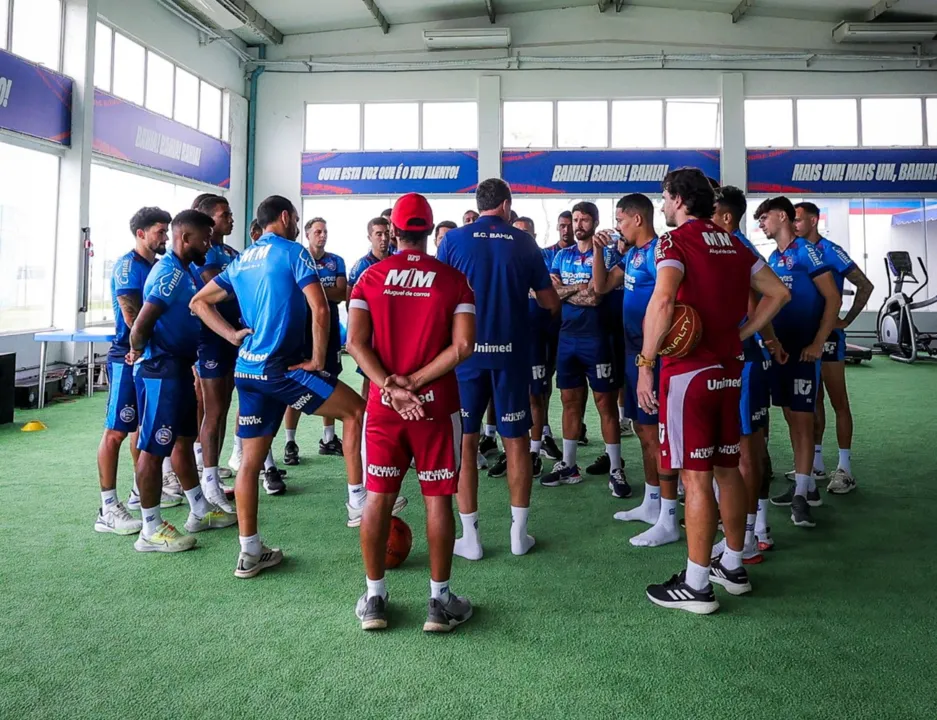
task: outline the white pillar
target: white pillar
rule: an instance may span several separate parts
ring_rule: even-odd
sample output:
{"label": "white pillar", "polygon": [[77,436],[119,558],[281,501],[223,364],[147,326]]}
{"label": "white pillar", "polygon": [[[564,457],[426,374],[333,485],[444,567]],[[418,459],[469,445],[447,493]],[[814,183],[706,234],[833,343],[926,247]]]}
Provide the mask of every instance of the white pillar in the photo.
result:
{"label": "white pillar", "polygon": [[500,76],[493,76],[483,75],[478,78],[478,143],[479,181],[494,177],[501,177],[501,89]]}
{"label": "white pillar", "polygon": [[[720,78],[722,124],[721,183],[725,185],[733,185],[745,190],[747,186],[747,159],[744,135],[744,76],[740,73],[724,73]],[[744,219],[741,227],[745,227]]]}

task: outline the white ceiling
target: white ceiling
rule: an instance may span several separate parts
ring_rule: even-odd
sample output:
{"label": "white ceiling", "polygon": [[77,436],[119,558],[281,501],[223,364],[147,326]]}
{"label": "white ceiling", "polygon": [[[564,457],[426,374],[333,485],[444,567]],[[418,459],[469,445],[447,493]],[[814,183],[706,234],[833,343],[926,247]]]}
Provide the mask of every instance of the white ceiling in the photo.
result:
{"label": "white ceiling", "polygon": [[[293,34],[376,27],[376,22],[362,0],[250,0],[251,4],[284,34]],[[487,22],[486,0],[373,0],[390,25],[451,20],[476,17]],[[879,0],[754,0],[748,13],[752,15],[823,21],[860,20]],[[623,12],[630,6],[635,6],[706,11],[729,14],[739,5],[740,0],[625,0]],[[598,13],[598,0],[492,0],[497,15],[573,7],[594,7]],[[898,0],[882,18],[888,20],[917,19],[937,20],[937,0]],[[611,0],[607,13],[615,13],[615,0]]]}

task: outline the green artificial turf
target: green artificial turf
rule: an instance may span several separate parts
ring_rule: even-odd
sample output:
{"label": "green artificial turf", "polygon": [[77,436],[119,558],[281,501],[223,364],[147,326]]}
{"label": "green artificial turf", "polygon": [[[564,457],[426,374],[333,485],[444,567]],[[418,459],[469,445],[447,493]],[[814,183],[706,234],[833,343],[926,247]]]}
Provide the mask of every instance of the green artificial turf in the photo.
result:
{"label": "green artificial turf", "polygon": [[[509,718],[937,718],[937,605],[937,534],[933,532],[935,419],[937,366],[902,366],[877,357],[872,365],[848,370],[856,421],[854,464],[860,489],[846,497],[824,496],[816,530],[794,529],[784,508],[769,511],[778,550],[752,572],[755,593],[738,599],[716,590],[723,609],[709,618],[655,608],[644,598],[646,584],[665,580],[685,564],[685,546],[637,550],[627,540],[645,527],[611,521],[613,512],[637,503],[612,499],[601,478],[551,490],[534,485],[530,528],[539,543],[530,556],[515,559],[509,551],[509,503],[504,480],[481,479],[480,504],[484,561],[454,563],[452,587],[473,600],[477,612],[471,622],[447,637],[422,635],[428,592],[427,552],[418,489],[411,473],[404,487],[412,502],[402,515],[414,529],[414,550],[402,568],[388,573],[392,630],[371,635],[360,631],[352,613],[364,581],[356,530],[345,528],[345,480],[341,460],[314,455],[321,423],[304,417],[299,434],[304,463],[290,470],[288,495],[261,499],[260,524],[265,540],[284,549],[285,563],[248,582],[232,577],[238,548],[235,528],[201,534],[197,550],[179,555],[138,554],[131,539],[92,532],[98,496],[95,462],[105,395],[17,415],[17,426],[0,427],[0,601],[0,718]],[[778,475],[792,464],[783,421],[775,413],[772,452]],[[622,441],[627,470],[641,498],[638,446],[634,438]],[[589,407],[590,446],[580,454],[587,462],[601,451],[594,408]],[[19,424],[35,417],[49,426],[43,433],[20,433]],[[129,491],[129,459],[122,459],[119,494]],[[181,506],[163,514],[181,527],[186,513]],[[826,462],[835,464],[835,439],[830,428]],[[553,424],[559,426],[558,398],[554,398]]]}

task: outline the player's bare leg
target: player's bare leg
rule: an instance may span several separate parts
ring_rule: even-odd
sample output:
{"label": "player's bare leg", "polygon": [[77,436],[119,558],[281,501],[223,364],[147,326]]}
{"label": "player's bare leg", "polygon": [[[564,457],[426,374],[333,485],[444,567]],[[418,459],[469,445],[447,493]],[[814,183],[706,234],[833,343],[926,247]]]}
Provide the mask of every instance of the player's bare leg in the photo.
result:
{"label": "player's bare leg", "polygon": [[[816,407],[813,431],[814,450],[813,471],[813,475],[822,477],[826,475],[826,471],[822,448],[826,424],[825,400],[824,383],[820,382],[817,391]],[[821,368],[826,367],[827,363],[824,363]]]}
{"label": "player's bare leg", "polygon": [[531,410],[530,451],[531,455],[532,471],[532,478],[539,477],[542,472],[542,461],[540,458],[543,442],[543,431],[547,416],[547,408],[542,395],[529,394]]}
{"label": "player's bare leg", "polygon": [[479,452],[487,459],[488,456],[498,451],[498,447],[496,434],[497,430],[495,409],[493,400],[489,402],[486,412],[485,424],[483,430],[479,443]]}
{"label": "player's bare leg", "polygon": [[[814,453],[813,440],[815,413],[792,411],[785,407],[784,413],[789,425],[792,444],[794,453],[795,479],[794,497],[803,496],[803,503],[799,503],[798,513],[792,512],[792,521],[800,527],[814,527],[815,523],[812,518],[807,503],[807,497],[811,490],[811,483],[815,483],[812,472],[812,468]],[[808,508],[804,512],[800,509],[804,507]],[[798,501],[794,500],[796,506]]]}
{"label": "player's bare leg", "polygon": [[[387,594],[385,583],[385,573],[386,551],[393,509],[398,493],[382,493],[370,492],[367,497],[361,521],[360,534],[360,542],[366,573],[367,590],[363,602],[359,601],[356,611],[362,622],[362,629],[369,630],[383,629],[387,627],[386,617],[382,611],[369,616],[366,612],[368,601],[377,596],[386,604]],[[451,542],[449,555],[451,563]]]}
{"label": "player's bare leg", "polygon": [[[194,366],[192,370],[194,378],[194,382],[196,397],[197,427],[201,428],[203,424],[205,411],[204,408],[204,401],[203,390],[200,377]],[[197,467],[203,467],[203,453],[201,441],[197,438],[194,449]]]}
{"label": "player's bare leg", "polygon": [[577,464],[577,452],[582,424],[582,408],[587,396],[586,386],[569,389],[561,389],[563,442],[562,450],[563,454],[562,460],[555,465],[553,471],[542,476],[540,482],[544,487],[556,487],[563,484],[575,484],[581,482],[581,474]]}
{"label": "player's bare leg", "polygon": [[284,452],[284,464],[290,466],[294,466],[299,464],[299,450],[296,440],[296,433],[298,426],[301,411],[288,406],[285,412],[284,417],[283,425],[286,436],[286,444]]}
{"label": "player's bare leg", "polygon": [[[743,481],[745,496],[745,529],[743,547],[743,562],[748,565],[763,562],[763,556],[759,550],[755,530],[760,495],[762,490],[763,462],[763,450],[764,446],[763,431],[759,429],[752,434],[741,436],[739,470]],[[713,556],[721,554],[726,546],[726,541],[722,541],[713,548]],[[720,488],[719,504],[721,514],[723,509],[723,502]],[[725,527],[725,517],[723,517],[723,526]]]}
{"label": "player's bare leg", "polygon": [[279,548],[270,548],[262,543],[257,527],[258,489],[258,478],[263,467],[273,440],[272,435],[253,438],[243,438],[241,444],[242,452],[241,461],[235,482],[235,494],[238,519],[240,551],[234,576],[244,579],[254,577],[263,570],[276,565],[282,561],[283,555]]}
{"label": "player's bare leg", "polygon": [[202,481],[205,494],[209,501],[226,509],[230,509],[219,481],[218,468],[223,439],[223,435],[231,400],[229,377],[207,379],[203,378],[200,382],[203,413],[199,437],[202,451],[203,473]]}
{"label": "player's bare leg", "polygon": [[[478,471],[477,464],[470,461],[461,463],[460,468],[457,502],[460,515],[463,519],[462,528],[462,536],[455,541],[454,554],[469,560],[479,560],[484,556],[479,537],[477,519],[469,523],[464,520],[467,515],[477,518],[478,507],[477,497],[478,481]],[[480,437],[478,433],[462,435],[462,458],[473,458],[477,456],[479,447]]]}
{"label": "player's bare leg", "polygon": [[[823,363],[821,367],[822,379],[836,416],[836,433],[839,451],[837,469],[833,472],[827,490],[834,494],[846,494],[857,486],[851,470],[851,449],[854,427],[846,383],[845,362]],[[821,421],[817,417],[817,425]],[[822,424],[819,429],[822,433]]]}
{"label": "player's bare leg", "polygon": [[527,529],[532,481],[532,465],[529,436],[525,433],[522,437],[512,438],[501,437],[507,460],[507,474],[511,498],[512,525],[511,530],[511,548],[514,555],[525,555],[535,544],[534,538],[527,534]]}
{"label": "player's bare leg", "polygon": [[609,487],[614,497],[621,498],[631,497],[632,491],[626,480],[621,458],[621,429],[618,412],[617,391],[608,392],[593,392],[594,401],[600,417],[601,431],[605,446],[605,452],[609,459]]}

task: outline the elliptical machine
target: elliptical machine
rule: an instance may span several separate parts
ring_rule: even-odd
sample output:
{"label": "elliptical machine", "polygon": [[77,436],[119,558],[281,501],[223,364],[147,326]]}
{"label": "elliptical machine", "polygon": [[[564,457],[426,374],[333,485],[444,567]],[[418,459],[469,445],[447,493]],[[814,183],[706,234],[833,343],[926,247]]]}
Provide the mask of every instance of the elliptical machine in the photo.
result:
{"label": "elliptical machine", "polygon": [[[926,288],[929,279],[926,267],[920,256],[918,260],[924,280],[922,284],[914,275],[911,257],[907,251],[894,251],[886,253],[885,264],[889,287],[889,293],[878,313],[877,322],[877,347],[888,353],[893,360],[905,363],[913,363],[919,359],[919,353],[923,353],[927,358],[937,356],[937,346],[932,346],[937,336],[933,334],[920,332],[914,322],[912,311],[923,309],[937,302],[937,296],[914,303],[913,298]],[[920,286],[908,296],[903,290],[905,283]]]}

